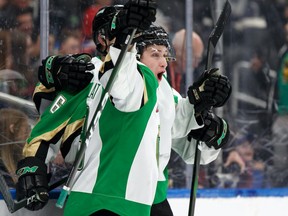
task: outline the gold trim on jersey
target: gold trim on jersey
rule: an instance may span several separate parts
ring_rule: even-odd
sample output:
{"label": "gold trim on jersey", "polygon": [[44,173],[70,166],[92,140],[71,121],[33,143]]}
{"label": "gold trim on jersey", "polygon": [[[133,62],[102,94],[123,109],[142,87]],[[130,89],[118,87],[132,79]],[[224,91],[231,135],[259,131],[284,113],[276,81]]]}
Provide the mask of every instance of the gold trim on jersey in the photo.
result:
{"label": "gold trim on jersey", "polygon": [[62,143],[64,143],[71,135],[72,134],[84,125],[84,118],[82,119],[80,119],[76,121],[71,124],[67,125],[67,126],[64,133],[62,137]]}
{"label": "gold trim on jersey", "polygon": [[48,93],[55,92],[55,88],[54,87],[49,89],[46,88],[42,83],[38,83],[38,84],[35,88],[34,92],[33,93],[33,98],[35,94],[40,92],[43,93]]}
{"label": "gold trim on jersey", "polygon": [[28,143],[26,142],[24,147],[23,149],[23,153],[24,157],[29,157],[29,156],[33,157],[36,155],[37,151],[38,150],[40,145],[43,140],[47,141],[52,139],[52,138],[56,136],[56,134],[60,132],[67,124],[69,120],[70,119],[68,119],[52,131],[48,131],[47,133],[41,134],[42,135],[36,137],[33,139]]}

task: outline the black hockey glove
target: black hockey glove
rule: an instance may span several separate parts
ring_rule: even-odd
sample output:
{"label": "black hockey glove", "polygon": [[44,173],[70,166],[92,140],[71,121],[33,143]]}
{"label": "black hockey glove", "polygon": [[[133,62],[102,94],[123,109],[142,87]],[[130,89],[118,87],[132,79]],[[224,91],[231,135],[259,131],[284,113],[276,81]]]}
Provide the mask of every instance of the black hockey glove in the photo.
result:
{"label": "black hockey glove", "polygon": [[35,198],[31,203],[26,206],[27,209],[34,211],[41,209],[46,205],[49,199],[48,188],[48,182],[47,167],[45,163],[39,159],[35,157],[28,157],[18,162],[16,174],[18,175],[18,181],[16,185],[16,194],[17,200],[21,200],[26,197],[30,197],[36,194]]}
{"label": "black hockey glove", "polygon": [[213,146],[216,149],[222,148],[228,141],[230,133],[229,126],[227,122],[223,119],[221,118],[209,111],[210,112],[206,112],[203,116],[204,122],[204,127],[199,129],[193,130],[192,129],[188,135],[188,139],[190,142],[192,138],[203,142],[210,148]]}
{"label": "black hockey glove", "polygon": [[204,72],[197,81],[193,83],[193,85],[189,87],[187,94],[191,104],[194,104],[195,112],[196,114],[200,114],[203,110],[208,110],[213,107],[219,107],[223,106],[230,96],[232,88],[230,82],[226,76],[217,73],[218,69],[214,68]]}
{"label": "black hockey glove", "polygon": [[76,55],[54,56],[49,56],[44,60],[43,60],[41,65],[38,70],[38,77],[40,82],[48,89],[53,87],[57,90],[66,90],[70,92],[78,92],[85,88],[90,82],[93,77],[92,73],[87,72],[94,69],[94,65],[91,62],[91,56],[88,54],[74,54]]}
{"label": "black hockey glove", "polygon": [[155,0],[131,0],[124,5],[124,9],[115,15],[111,23],[111,26],[109,34],[109,39],[111,40],[116,37],[115,45],[123,44],[130,29],[136,28],[139,32],[148,29],[152,23],[156,20],[156,15],[157,5]]}

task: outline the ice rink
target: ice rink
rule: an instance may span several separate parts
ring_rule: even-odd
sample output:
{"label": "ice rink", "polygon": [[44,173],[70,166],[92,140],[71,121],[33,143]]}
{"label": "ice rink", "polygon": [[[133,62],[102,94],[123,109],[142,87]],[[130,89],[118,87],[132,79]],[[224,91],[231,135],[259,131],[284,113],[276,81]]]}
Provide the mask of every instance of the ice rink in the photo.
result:
{"label": "ice rink", "polygon": [[[240,197],[236,198],[200,198],[196,200],[195,216],[221,215],[222,216],[270,216],[274,215],[281,216],[287,216],[288,208],[288,197],[261,197],[247,198]],[[173,198],[169,200],[171,205],[175,216],[188,216],[189,198]]]}
{"label": "ice rink", "polygon": [[[198,198],[196,200],[195,216],[221,215],[222,216],[270,216],[274,215],[281,216],[288,216],[288,190],[283,188],[284,189],[222,189],[200,189],[197,193]],[[187,216],[189,207],[189,197],[190,195],[188,190],[170,190],[169,193],[169,201],[175,216]],[[180,196],[184,197],[186,198],[180,198]]]}
{"label": "ice rink", "polygon": [[[207,216],[211,215],[220,216],[271,216],[275,215],[280,216],[288,216],[288,189],[284,188],[282,189],[222,189],[202,189],[198,190],[197,195],[195,212],[194,216]],[[13,214],[10,214],[1,196],[0,197],[0,215],[3,216],[46,216],[59,216],[63,214],[62,210],[55,207],[56,198],[59,196],[59,191],[55,191],[51,193],[51,200],[48,205],[42,211],[32,212],[25,209],[21,209]],[[168,197],[175,216],[188,216],[190,190],[169,190]],[[12,194],[15,194],[13,190]]]}

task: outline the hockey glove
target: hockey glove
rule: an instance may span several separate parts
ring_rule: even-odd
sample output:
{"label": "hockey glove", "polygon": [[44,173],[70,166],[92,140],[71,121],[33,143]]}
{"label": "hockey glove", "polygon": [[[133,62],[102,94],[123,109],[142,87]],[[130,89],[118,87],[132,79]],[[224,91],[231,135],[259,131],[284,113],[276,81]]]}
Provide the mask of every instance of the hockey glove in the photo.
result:
{"label": "hockey glove", "polygon": [[217,73],[218,69],[214,68],[204,72],[197,81],[193,83],[193,85],[189,87],[187,94],[191,104],[194,104],[195,113],[200,114],[203,110],[208,110],[213,107],[219,107],[223,106],[230,96],[232,88],[230,82],[226,76]]}
{"label": "hockey glove", "polygon": [[18,162],[16,174],[18,175],[18,181],[16,185],[16,194],[17,200],[21,200],[26,197],[30,197],[36,194],[35,199],[25,207],[29,210],[35,211],[43,208],[47,203],[49,199],[48,188],[48,182],[47,167],[45,163],[39,159],[35,157],[28,157]]}
{"label": "hockey glove", "polygon": [[123,44],[128,33],[130,29],[136,28],[139,32],[148,29],[152,23],[156,20],[156,13],[157,5],[155,0],[131,0],[124,5],[124,9],[115,15],[111,23],[111,26],[109,34],[109,39],[111,40],[116,37],[115,45]]}
{"label": "hockey glove", "polygon": [[211,112],[205,112],[205,115],[203,115],[204,121],[204,127],[199,129],[193,130],[192,129],[188,135],[188,139],[190,142],[192,138],[203,142],[210,148],[213,146],[216,149],[222,148],[228,141],[230,133],[229,128],[229,126],[225,120],[219,117]]}
{"label": "hockey glove", "polygon": [[92,57],[88,54],[74,54],[76,55],[54,56],[49,56],[44,60],[43,60],[41,65],[38,70],[38,76],[39,80],[45,87],[49,89],[53,87],[57,90],[66,90],[70,92],[78,92],[85,88],[90,82],[93,77],[92,73],[87,72],[94,69],[94,65],[90,62]]}

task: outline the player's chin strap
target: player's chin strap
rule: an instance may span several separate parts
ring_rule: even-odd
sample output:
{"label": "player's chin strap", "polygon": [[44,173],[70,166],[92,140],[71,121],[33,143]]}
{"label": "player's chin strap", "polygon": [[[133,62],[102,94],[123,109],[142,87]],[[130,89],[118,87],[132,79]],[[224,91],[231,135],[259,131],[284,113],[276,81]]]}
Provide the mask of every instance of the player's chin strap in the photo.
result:
{"label": "player's chin strap", "polygon": [[[133,29],[131,33],[126,36],[125,44],[121,49],[121,51],[110,76],[103,94],[102,94],[99,102],[91,121],[86,130],[86,127],[83,127],[83,131],[81,135],[81,145],[76,158],[74,162],[67,181],[63,187],[61,191],[60,195],[57,201],[56,206],[62,209],[74,183],[75,176],[84,156],[87,147],[90,141],[91,136],[98,121],[101,115],[101,112],[105,105],[107,100],[107,94],[109,94],[113,85],[115,77],[122,65],[124,58],[133,39],[137,29]],[[87,116],[86,119],[87,121]]]}

